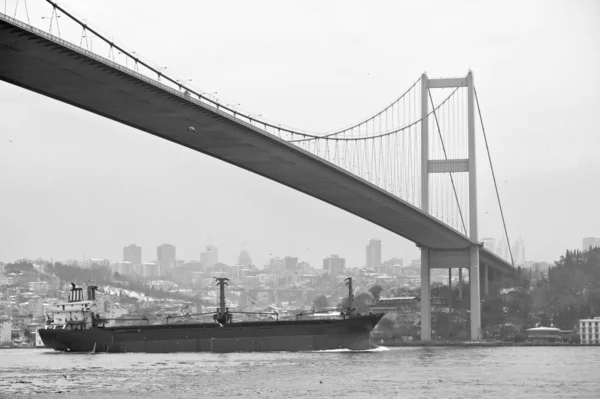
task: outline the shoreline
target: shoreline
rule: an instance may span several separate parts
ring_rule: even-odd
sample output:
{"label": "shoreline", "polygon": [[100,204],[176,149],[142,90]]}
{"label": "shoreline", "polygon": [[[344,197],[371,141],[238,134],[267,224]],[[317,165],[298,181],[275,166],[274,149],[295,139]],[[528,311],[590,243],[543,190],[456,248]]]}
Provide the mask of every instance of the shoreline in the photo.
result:
{"label": "shoreline", "polygon": [[387,341],[383,341],[377,345],[389,347],[506,347],[536,347],[540,346],[549,347],[565,346],[580,347],[598,347],[600,344],[561,343],[554,343],[512,342],[482,341],[481,342],[471,341]]}

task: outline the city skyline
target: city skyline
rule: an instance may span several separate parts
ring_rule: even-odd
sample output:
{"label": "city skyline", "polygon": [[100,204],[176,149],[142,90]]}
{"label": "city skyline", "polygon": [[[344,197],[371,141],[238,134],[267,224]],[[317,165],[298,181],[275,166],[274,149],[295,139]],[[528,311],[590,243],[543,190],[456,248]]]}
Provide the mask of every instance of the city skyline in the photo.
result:
{"label": "city skyline", "polygon": [[[130,262],[136,264],[155,262],[161,264],[166,262],[167,266],[175,267],[176,263],[181,261],[190,262],[200,262],[208,266],[213,266],[218,263],[230,265],[252,265],[262,269],[276,259],[296,258],[296,263],[300,260],[306,263],[307,259],[291,254],[282,254],[276,257],[270,253],[264,263],[253,263],[250,250],[243,246],[237,256],[233,257],[233,261],[219,260],[219,247],[212,244],[206,244],[197,258],[181,258],[176,256],[176,244],[163,243],[155,246],[158,256],[145,259],[142,257],[143,247],[133,244],[123,247],[121,260],[117,260],[103,256],[94,256],[86,257],[84,252],[81,260],[84,265],[86,261],[95,260],[107,260],[113,263],[124,262]],[[382,257],[383,242],[377,238],[371,238],[366,245],[366,263],[354,262],[348,267],[371,268],[380,265],[391,259],[398,259],[409,262],[419,258],[418,253],[415,257],[399,256],[390,256],[386,258]],[[507,247],[506,238],[502,237],[499,241],[493,237],[484,237],[480,240],[484,247],[507,261],[511,260]],[[526,258],[524,239],[520,237],[516,240],[510,242],[515,265],[521,265],[527,261],[540,262],[548,262],[547,260],[531,259]],[[584,244],[593,242],[592,246],[600,246],[600,239],[595,237],[588,237],[583,239]],[[316,263],[308,262],[312,267],[331,255],[331,251],[326,251]],[[36,259],[42,257],[23,257],[11,260],[0,260],[6,263],[20,259]],[[167,259],[162,261],[160,253],[165,246]],[[72,257],[61,259],[63,261],[78,260]],[[49,258],[59,262],[59,259]]]}

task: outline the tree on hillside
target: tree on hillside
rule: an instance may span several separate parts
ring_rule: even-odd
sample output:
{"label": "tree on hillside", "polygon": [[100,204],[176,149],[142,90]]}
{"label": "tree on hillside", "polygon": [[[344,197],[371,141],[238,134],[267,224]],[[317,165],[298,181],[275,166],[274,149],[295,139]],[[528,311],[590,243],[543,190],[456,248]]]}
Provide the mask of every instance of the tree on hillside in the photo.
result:
{"label": "tree on hillside", "polygon": [[329,306],[328,301],[326,296],[321,294],[314,298],[313,303],[313,309],[316,310],[323,310],[327,308]]}
{"label": "tree on hillside", "polygon": [[[373,296],[368,292],[362,292],[355,296],[353,301],[352,306],[358,313],[362,314],[366,314],[370,313],[370,308],[373,304],[374,300]],[[348,299],[346,296],[338,306],[343,309],[348,307]]]}
{"label": "tree on hillside", "polygon": [[368,291],[373,297],[376,302],[379,301],[382,290],[383,292],[383,287],[380,285],[374,285],[368,289]]}
{"label": "tree on hillside", "polygon": [[12,273],[32,272],[35,270],[33,266],[33,264],[26,262],[20,262],[16,263],[10,263],[5,266],[5,274]]}

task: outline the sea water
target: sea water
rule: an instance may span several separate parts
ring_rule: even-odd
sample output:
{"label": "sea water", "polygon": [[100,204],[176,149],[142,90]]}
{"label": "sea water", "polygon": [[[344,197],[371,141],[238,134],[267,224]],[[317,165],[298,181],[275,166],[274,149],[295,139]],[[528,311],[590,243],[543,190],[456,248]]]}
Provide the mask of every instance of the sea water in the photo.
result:
{"label": "sea water", "polygon": [[64,353],[43,349],[16,349],[0,350],[0,398],[38,397],[43,398],[226,398],[470,398],[600,398],[600,347],[475,347],[469,348],[445,347],[404,347],[357,351],[340,350],[296,353],[239,353],[221,354],[199,353],[149,354],[136,353],[116,354],[88,354]]}

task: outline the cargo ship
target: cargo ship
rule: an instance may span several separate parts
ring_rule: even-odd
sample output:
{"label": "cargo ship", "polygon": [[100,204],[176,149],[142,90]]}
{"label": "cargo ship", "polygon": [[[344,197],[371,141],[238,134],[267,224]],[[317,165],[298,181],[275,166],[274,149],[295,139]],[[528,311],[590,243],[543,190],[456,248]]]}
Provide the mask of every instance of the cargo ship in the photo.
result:
{"label": "cargo ship", "polygon": [[160,353],[183,352],[214,352],[218,353],[241,352],[290,351],[313,351],[337,349],[364,350],[374,347],[370,341],[370,334],[384,314],[359,315],[352,306],[353,295],[352,278],[345,278],[348,289],[348,306],[341,311],[337,318],[301,320],[298,315],[294,320],[279,320],[278,315],[273,313],[275,319],[271,321],[234,321],[234,315],[248,312],[230,312],[225,299],[225,288],[228,284],[228,278],[214,278],[219,288],[219,306],[214,312],[202,313],[196,315],[212,314],[212,322],[169,324],[169,317],[164,324],[123,326],[107,326],[108,320],[99,315],[96,306],[95,294],[97,286],[87,286],[87,299],[82,289],[73,284],[67,302],[56,304],[50,310],[52,317],[48,320],[46,328],[40,329],[38,333],[46,347],[65,352],[107,352],[112,353],[135,352]]}

